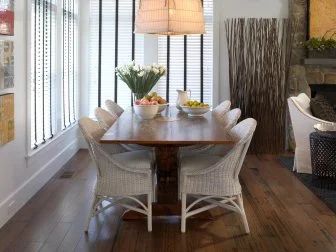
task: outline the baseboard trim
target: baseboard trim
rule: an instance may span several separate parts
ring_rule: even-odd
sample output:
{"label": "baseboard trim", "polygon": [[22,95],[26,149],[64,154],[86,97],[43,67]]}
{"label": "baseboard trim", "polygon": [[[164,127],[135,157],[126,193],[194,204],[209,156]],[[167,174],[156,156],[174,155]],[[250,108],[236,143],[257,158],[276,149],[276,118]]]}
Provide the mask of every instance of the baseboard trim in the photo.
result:
{"label": "baseboard trim", "polygon": [[83,136],[81,135],[83,134],[80,134],[79,139],[79,149],[88,149],[88,146]]}
{"label": "baseboard trim", "polygon": [[[79,149],[79,139],[77,138],[69,144],[59,153],[34,174],[23,184],[11,194],[3,201],[0,204],[0,228],[6,223],[28,202],[61,168],[67,162],[76,154]],[[11,203],[16,202],[13,204]]]}

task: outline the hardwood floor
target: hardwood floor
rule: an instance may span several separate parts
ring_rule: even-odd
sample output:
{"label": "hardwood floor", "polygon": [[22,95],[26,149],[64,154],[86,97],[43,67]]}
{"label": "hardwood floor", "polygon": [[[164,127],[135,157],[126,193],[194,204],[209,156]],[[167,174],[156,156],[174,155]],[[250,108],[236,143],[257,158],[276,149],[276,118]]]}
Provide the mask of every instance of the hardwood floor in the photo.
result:
{"label": "hardwood floor", "polygon": [[[191,219],[187,220],[187,231],[184,235],[180,233],[180,219],[172,218],[168,220],[153,219],[153,232],[148,234],[145,220],[124,222],[120,219],[124,209],[117,207],[107,210],[91,221],[89,234],[85,235],[83,230],[90,207],[95,176],[95,171],[87,151],[81,150],[76,155],[64,168],[63,172],[59,174],[53,179],[32,199],[0,230],[0,251],[101,251],[282,251],[336,251],[336,216],[330,209],[313,194],[289,171],[281,167],[276,157],[266,155],[260,156],[248,156],[241,173],[245,207],[251,231],[251,235],[244,235],[242,225],[237,214],[221,209],[213,209],[212,214],[215,220],[209,221]],[[70,178],[59,178],[64,171],[70,171],[75,174]]]}

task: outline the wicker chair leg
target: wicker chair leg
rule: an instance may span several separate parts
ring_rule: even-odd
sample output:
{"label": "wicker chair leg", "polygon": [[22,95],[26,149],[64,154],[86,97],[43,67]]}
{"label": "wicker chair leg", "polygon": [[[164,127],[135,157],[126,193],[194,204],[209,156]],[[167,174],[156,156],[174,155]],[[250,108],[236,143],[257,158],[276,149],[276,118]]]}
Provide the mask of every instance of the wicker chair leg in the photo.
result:
{"label": "wicker chair leg", "polygon": [[[180,191],[181,187],[180,189],[180,183],[178,183],[178,199],[181,200],[181,189]],[[180,181],[180,173],[178,170],[178,181]]]}
{"label": "wicker chair leg", "polygon": [[157,180],[156,172],[153,172],[152,181],[152,202],[157,202],[157,194],[156,190]]}
{"label": "wicker chair leg", "polygon": [[242,219],[245,231],[247,234],[250,233],[249,225],[248,224],[246,214],[244,208],[242,195],[240,195],[242,194],[238,195],[237,199],[240,210],[240,214]]}
{"label": "wicker chair leg", "polygon": [[148,232],[151,232],[152,230],[152,193],[149,193],[147,197],[147,217],[148,221],[147,219],[148,225]]}
{"label": "wicker chair leg", "polygon": [[[85,233],[88,233],[88,231],[91,219],[93,217],[96,210],[95,207],[96,209],[98,202],[99,204],[100,199],[99,198],[95,196],[95,197],[92,202],[92,204],[88,218],[86,224],[85,229]],[[100,203],[102,203],[101,201]]]}
{"label": "wicker chair leg", "polygon": [[186,197],[187,199],[186,193],[182,193],[182,205],[181,222],[181,232],[184,233],[185,233],[186,229]]}

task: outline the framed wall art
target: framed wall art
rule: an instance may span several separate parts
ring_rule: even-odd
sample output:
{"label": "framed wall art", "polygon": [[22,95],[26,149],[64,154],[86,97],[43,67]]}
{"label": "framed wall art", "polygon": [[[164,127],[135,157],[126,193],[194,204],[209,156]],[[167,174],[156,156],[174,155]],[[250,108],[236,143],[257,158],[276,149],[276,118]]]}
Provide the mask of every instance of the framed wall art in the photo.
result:
{"label": "framed wall art", "polygon": [[14,87],[14,62],[13,45],[13,41],[0,41],[0,90]]}
{"label": "framed wall art", "polygon": [[0,95],[0,146],[14,140],[14,130],[15,132],[14,125],[14,94],[3,94],[5,95]]}
{"label": "framed wall art", "polygon": [[325,36],[330,37],[336,34],[336,0],[309,0],[309,34],[310,38],[313,37],[321,37]]}
{"label": "framed wall art", "polygon": [[14,34],[14,0],[0,0],[0,35],[8,35],[13,36]]}

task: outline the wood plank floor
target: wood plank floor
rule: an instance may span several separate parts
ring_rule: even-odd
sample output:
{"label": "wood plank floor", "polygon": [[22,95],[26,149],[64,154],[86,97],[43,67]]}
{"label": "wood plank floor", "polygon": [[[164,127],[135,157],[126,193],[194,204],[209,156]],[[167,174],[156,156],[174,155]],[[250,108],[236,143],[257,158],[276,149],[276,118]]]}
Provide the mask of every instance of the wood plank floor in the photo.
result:
{"label": "wood plank floor", "polygon": [[0,231],[0,251],[101,251],[235,251],[336,251],[336,215],[287,170],[282,167],[276,157],[267,155],[259,156],[248,156],[244,165],[241,175],[246,211],[251,231],[251,235],[244,235],[242,225],[237,214],[221,209],[213,209],[211,213],[214,217],[213,221],[187,220],[187,231],[184,235],[180,233],[180,221],[177,217],[167,220],[153,219],[153,233],[146,232],[146,220],[125,222],[120,219],[124,210],[118,207],[110,209],[99,215],[91,222],[89,234],[85,235],[83,231],[85,223],[90,207],[95,176],[95,171],[87,151],[81,149],[65,167],[63,171],[71,171],[75,174],[70,178],[60,178],[61,172],[56,176],[7,223]]}

